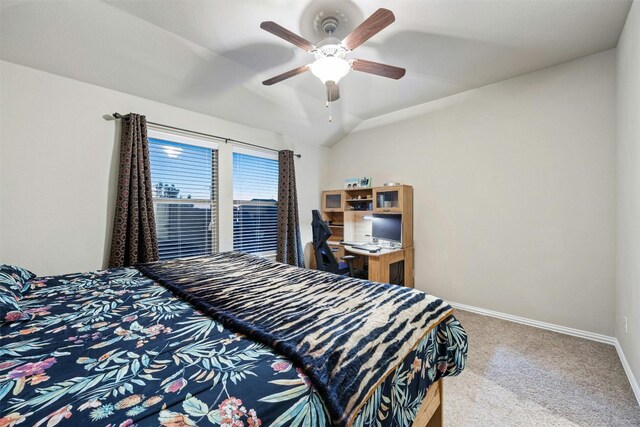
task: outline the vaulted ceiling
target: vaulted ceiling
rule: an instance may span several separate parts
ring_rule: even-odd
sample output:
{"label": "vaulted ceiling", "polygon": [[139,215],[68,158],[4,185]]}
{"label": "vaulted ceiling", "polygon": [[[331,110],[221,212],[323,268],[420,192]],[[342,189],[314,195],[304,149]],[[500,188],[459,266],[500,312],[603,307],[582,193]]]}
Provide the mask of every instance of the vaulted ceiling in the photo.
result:
{"label": "vaulted ceiling", "polygon": [[[297,0],[92,0],[50,1],[4,0],[0,3],[0,57],[5,60],[274,132],[302,141],[330,146],[367,119],[615,47],[631,3],[626,0],[499,0],[405,0],[401,1]],[[318,16],[339,15],[341,22],[337,35],[340,39],[381,6],[392,9],[397,21],[358,48],[352,56],[407,68],[407,75],[398,81],[352,71],[341,80],[341,100],[332,103],[333,122],[329,123],[323,84],[309,72],[270,87],[262,86],[261,80],[313,61],[312,55],[258,28],[261,21],[272,20],[315,43],[323,39],[317,28]]]}

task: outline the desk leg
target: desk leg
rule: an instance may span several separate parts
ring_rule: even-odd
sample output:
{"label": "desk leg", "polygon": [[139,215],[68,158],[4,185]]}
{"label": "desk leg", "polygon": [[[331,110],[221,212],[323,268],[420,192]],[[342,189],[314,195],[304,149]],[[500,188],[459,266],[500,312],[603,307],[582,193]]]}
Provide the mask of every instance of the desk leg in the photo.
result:
{"label": "desk leg", "polygon": [[404,249],[404,285],[407,287],[414,288],[414,248]]}
{"label": "desk leg", "polygon": [[388,257],[384,255],[376,257],[370,256],[369,259],[369,268],[368,279],[371,281],[385,283],[389,283],[390,277]]}

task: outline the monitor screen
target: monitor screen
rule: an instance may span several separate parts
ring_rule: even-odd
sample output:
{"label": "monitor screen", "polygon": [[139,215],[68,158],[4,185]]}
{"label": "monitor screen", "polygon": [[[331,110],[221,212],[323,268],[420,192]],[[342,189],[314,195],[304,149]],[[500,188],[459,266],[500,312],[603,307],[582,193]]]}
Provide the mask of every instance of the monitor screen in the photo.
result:
{"label": "monitor screen", "polygon": [[402,214],[373,214],[372,237],[375,238],[401,242],[402,238]]}

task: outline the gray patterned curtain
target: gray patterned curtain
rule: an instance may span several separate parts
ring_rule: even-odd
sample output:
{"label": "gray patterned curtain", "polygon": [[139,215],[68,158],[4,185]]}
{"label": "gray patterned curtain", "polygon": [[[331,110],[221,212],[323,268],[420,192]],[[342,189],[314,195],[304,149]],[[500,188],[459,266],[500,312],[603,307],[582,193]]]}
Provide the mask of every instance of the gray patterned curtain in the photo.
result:
{"label": "gray patterned curtain", "polygon": [[304,259],[300,231],[296,185],[295,175],[294,156],[293,151],[287,150],[283,150],[279,152],[279,179],[278,202],[278,218],[277,231],[278,241],[276,261],[300,267],[304,267]]}
{"label": "gray patterned curtain", "polygon": [[121,118],[120,160],[117,198],[109,264],[110,268],[129,266],[138,263],[157,261],[159,257],[153,204],[150,171],[149,149],[147,135],[146,116],[131,113]]}

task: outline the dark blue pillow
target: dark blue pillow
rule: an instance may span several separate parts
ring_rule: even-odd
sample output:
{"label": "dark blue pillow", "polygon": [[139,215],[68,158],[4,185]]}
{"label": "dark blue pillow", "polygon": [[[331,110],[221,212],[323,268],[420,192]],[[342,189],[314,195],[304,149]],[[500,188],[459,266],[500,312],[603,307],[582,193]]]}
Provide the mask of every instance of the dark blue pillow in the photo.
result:
{"label": "dark blue pillow", "polygon": [[35,274],[21,267],[4,264],[0,264],[0,323],[11,322],[29,319],[29,315],[23,311],[18,302],[28,293],[30,287],[29,281],[37,276]]}
{"label": "dark blue pillow", "polygon": [[30,271],[21,267],[5,264],[0,264],[0,285],[3,285],[11,290],[20,301],[28,292],[29,288],[28,282],[37,276]]}

